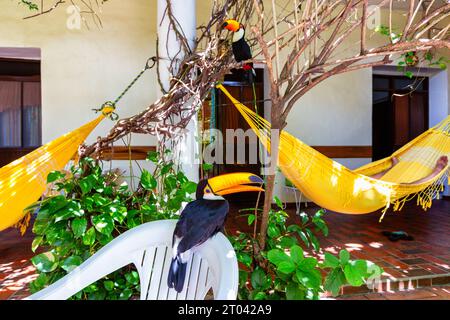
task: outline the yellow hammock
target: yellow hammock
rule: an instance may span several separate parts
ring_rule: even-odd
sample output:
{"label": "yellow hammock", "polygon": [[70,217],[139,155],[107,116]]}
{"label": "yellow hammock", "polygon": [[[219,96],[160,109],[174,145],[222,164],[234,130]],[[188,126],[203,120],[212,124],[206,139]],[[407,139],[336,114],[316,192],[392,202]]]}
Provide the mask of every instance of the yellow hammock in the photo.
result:
{"label": "yellow hammock", "polygon": [[[392,203],[395,211],[401,210],[405,202],[417,196],[417,203],[424,209],[431,207],[432,200],[438,197],[449,174],[449,165],[437,175],[425,182],[418,184],[407,184],[423,178],[431,174],[440,156],[447,155],[450,159],[450,115],[438,125],[428,130],[391,155],[399,158],[399,163],[386,173],[380,180],[369,177],[392,167],[391,157],[386,158],[366,165],[356,170],[351,170],[332,160],[286,132],[282,131],[280,136],[278,165],[284,175],[288,179],[308,198],[324,208],[337,212],[349,214],[365,214],[384,208],[383,215]],[[270,152],[270,123],[245,106],[233,97],[221,84],[217,86],[232,102],[254,131],[266,149]]]}
{"label": "yellow hammock", "polygon": [[[107,106],[102,109],[102,115],[81,127],[50,142],[17,160],[14,161],[0,169],[0,231],[17,224],[23,219],[26,213],[24,209],[37,200],[45,191],[47,183],[47,175],[52,171],[62,169],[74,156],[77,152],[79,146],[99,123],[102,119],[113,111],[112,107]],[[23,234],[29,221],[25,221],[18,226]]]}

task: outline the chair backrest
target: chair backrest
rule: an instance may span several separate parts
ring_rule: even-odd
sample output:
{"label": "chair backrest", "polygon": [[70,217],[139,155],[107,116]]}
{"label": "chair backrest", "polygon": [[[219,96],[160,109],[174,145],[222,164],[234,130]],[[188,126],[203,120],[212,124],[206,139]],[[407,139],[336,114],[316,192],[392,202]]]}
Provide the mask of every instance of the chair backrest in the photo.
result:
{"label": "chair backrest", "polygon": [[195,248],[193,256],[188,263],[185,285],[181,294],[167,287],[167,281],[168,271],[172,257],[171,241],[176,220],[162,220],[147,223],[132,229],[120,235],[67,275],[48,287],[27,298],[32,300],[41,299],[56,300],[67,299],[87,286],[109,274],[131,263],[135,265],[140,276],[141,300],[150,300],[185,300],[204,299],[209,290],[213,291],[214,299],[236,299],[238,284],[238,266],[235,253],[229,241],[223,234],[219,233],[200,246]]}

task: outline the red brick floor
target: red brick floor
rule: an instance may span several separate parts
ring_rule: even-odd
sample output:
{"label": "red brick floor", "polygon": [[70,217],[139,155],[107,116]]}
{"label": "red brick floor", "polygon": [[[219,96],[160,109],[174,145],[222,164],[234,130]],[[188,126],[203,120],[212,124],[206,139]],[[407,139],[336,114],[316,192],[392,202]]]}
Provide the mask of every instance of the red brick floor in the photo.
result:
{"label": "red brick floor", "polygon": [[422,288],[402,291],[390,293],[373,293],[354,295],[350,295],[338,297],[336,300],[450,300],[450,286],[437,286],[433,287]]}
{"label": "red brick floor", "polygon": [[8,229],[0,233],[0,300],[9,299],[19,299],[28,295],[28,284],[36,278],[35,269],[29,259],[35,255],[31,250],[31,243],[33,239],[33,235],[30,231],[22,237],[16,229]]}
{"label": "red brick floor", "polygon": [[[354,258],[358,258],[370,260],[382,266],[385,271],[381,286],[372,291],[382,293],[369,293],[368,288],[345,288],[343,299],[397,299],[448,299],[449,287],[435,287],[450,284],[450,201],[435,201],[431,210],[424,212],[412,203],[408,204],[401,212],[387,214],[382,222],[377,222],[381,214],[377,213],[365,215],[346,215],[329,212],[325,215],[325,219],[328,224],[330,232],[327,238],[322,237],[321,242],[323,249],[336,254],[342,248],[347,248]],[[33,237],[29,232],[22,238],[15,229],[10,229],[0,233],[0,299],[19,299],[29,294],[27,290],[28,283],[36,277],[34,270],[29,259],[34,255],[30,248]],[[414,241],[391,242],[380,233],[384,230],[404,230],[414,237]],[[227,230],[231,231],[237,229],[248,231],[247,218],[232,212],[227,221]],[[299,221],[293,209],[287,209],[291,216],[290,223],[295,223]],[[314,212],[318,209],[310,207],[305,212]]]}
{"label": "red brick floor", "polygon": [[[381,213],[375,213],[364,215],[347,215],[331,212],[327,212],[324,218],[329,228],[329,237],[320,237],[323,250],[336,254],[344,247],[349,251],[354,259],[364,259],[369,260],[383,267],[385,271],[380,282],[375,289],[364,287],[359,288],[345,287],[342,294],[366,293],[371,291],[380,292],[389,292],[429,286],[450,284],[450,200],[441,201],[435,201],[431,209],[424,211],[412,202],[407,204],[401,212],[388,212],[380,224],[379,220]],[[391,231],[403,230],[414,237],[414,241],[406,241],[390,242],[381,232],[386,230]],[[233,213],[227,223],[233,230],[246,228],[246,218]],[[291,217],[289,223],[300,222],[293,209],[286,209]],[[305,212],[313,213],[319,208],[310,206]],[[317,256],[322,257],[323,251]]]}

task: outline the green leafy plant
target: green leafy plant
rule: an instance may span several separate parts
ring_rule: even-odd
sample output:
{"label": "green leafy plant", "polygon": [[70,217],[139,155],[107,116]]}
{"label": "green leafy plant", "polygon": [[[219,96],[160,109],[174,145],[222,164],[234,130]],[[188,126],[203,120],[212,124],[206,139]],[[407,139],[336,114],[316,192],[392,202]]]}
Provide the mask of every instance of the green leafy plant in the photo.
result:
{"label": "green leafy plant", "polygon": [[[420,54],[413,51],[409,51],[401,55],[399,60],[397,63],[397,69],[403,72],[405,76],[411,79],[414,77],[414,73],[407,67],[414,67],[422,62],[426,63],[431,67],[437,67],[444,71],[447,67],[447,65],[450,61],[447,57],[442,56],[438,58],[434,58],[434,56],[431,51],[427,51]],[[388,26],[380,25],[375,28],[375,32],[380,34],[389,38],[390,42],[394,44],[400,40],[403,34],[400,32],[396,32],[395,29],[391,30]]]}
{"label": "green leafy plant", "polygon": [[[139,184],[136,191],[132,191],[126,182],[122,182],[121,175],[114,171],[103,172],[98,163],[88,158],[81,160],[78,166],[73,166],[69,173],[54,171],[48,175],[47,182],[51,184],[51,190],[55,195],[47,197],[34,205],[31,209],[39,208],[33,228],[35,236],[32,246],[33,251],[41,248],[44,252],[33,257],[32,262],[40,276],[30,284],[31,291],[35,292],[56,281],[71,271],[120,234],[143,223],[155,220],[178,218],[176,214],[184,202],[192,201],[190,195],[196,191],[196,183],[189,181],[183,172],[176,170],[173,162],[163,160],[158,152],[150,152],[147,157],[156,167],[152,173],[146,170],[142,170]],[[137,272],[130,266],[117,271],[98,281],[77,294],[73,299],[128,299],[139,294],[139,278]]]}
{"label": "green leafy plant", "polygon": [[[301,223],[289,225],[286,222],[288,215],[283,209],[281,201],[275,196],[275,202],[278,208],[270,210],[268,229],[267,248],[263,251],[259,251],[254,235],[242,232],[229,237],[235,249],[240,266],[239,298],[256,300],[275,299],[318,299],[320,294],[326,290],[336,296],[343,285],[362,286],[367,278],[378,278],[384,270],[370,261],[362,260],[351,260],[348,250],[341,250],[337,257],[325,251],[323,261],[319,261],[315,256],[321,249],[319,241],[316,235],[318,232],[328,236],[328,228],[323,216],[326,210],[319,210],[312,217],[303,212],[300,216]],[[256,221],[256,214],[248,214],[248,224],[253,225]]]}

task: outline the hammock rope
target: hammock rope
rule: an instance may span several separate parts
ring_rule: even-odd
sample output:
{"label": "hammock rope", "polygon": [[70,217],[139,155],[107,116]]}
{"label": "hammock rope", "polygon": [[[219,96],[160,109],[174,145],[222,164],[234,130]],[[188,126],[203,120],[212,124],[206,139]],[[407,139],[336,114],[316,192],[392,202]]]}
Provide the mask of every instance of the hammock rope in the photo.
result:
{"label": "hammock rope", "polygon": [[30,220],[30,213],[25,210],[28,206],[38,200],[45,191],[47,183],[47,176],[51,171],[60,170],[76,155],[79,147],[94,129],[104,118],[108,117],[112,120],[117,120],[119,116],[115,112],[117,104],[147,70],[153,68],[156,62],[156,57],[152,57],[148,59],[144,68],[131,82],[113,102],[109,101],[104,103],[99,109],[92,109],[95,111],[101,113],[97,118],[75,130],[61,136],[26,155],[0,168],[0,231],[13,226],[17,227],[23,235],[24,234]]}
{"label": "hammock rope", "polygon": [[[435,176],[421,183],[413,183],[433,173],[438,158],[444,155],[450,157],[450,115],[439,124],[425,132],[398,150],[392,156],[371,163],[355,170],[351,170],[332,160],[285,131],[281,131],[279,138],[279,152],[278,165],[284,176],[288,179],[308,198],[324,208],[337,212],[351,214],[365,214],[382,209],[383,217],[389,207],[393,205],[393,211],[401,210],[406,202],[417,197],[417,204],[425,210],[431,207],[433,199],[438,198],[445,182],[449,178],[449,164]],[[217,87],[227,96],[250,126],[269,153],[271,145],[271,127],[270,123],[234,98],[220,83]],[[388,170],[381,179],[375,179],[370,176]],[[400,162],[392,167],[392,157],[396,157]]]}

